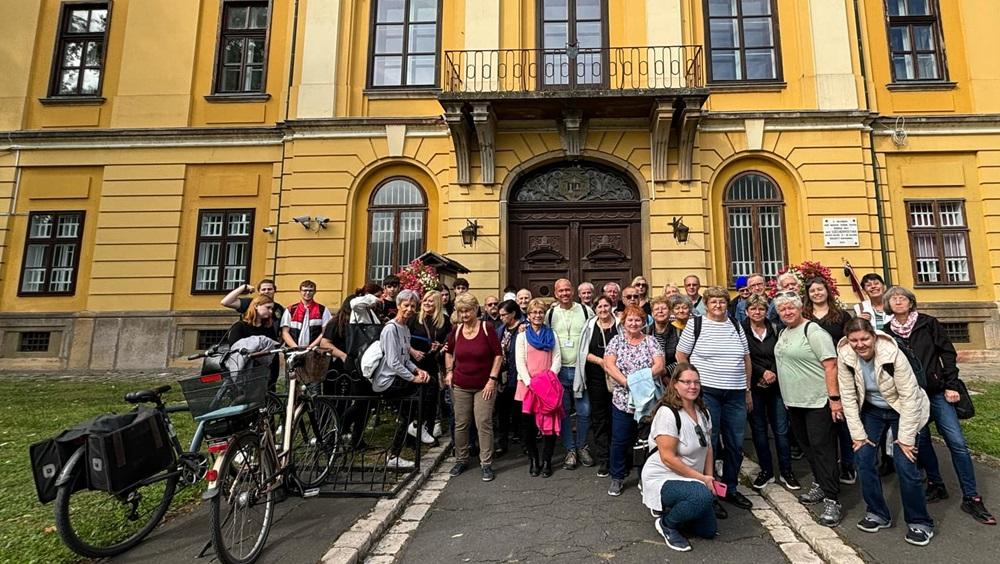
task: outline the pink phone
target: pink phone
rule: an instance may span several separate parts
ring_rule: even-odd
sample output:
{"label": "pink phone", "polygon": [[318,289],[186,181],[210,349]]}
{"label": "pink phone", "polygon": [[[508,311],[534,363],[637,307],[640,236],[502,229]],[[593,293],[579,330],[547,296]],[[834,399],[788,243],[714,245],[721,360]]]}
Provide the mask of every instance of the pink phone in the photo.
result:
{"label": "pink phone", "polygon": [[716,495],[721,498],[726,497],[727,491],[727,485],[721,481],[715,480],[713,483]]}

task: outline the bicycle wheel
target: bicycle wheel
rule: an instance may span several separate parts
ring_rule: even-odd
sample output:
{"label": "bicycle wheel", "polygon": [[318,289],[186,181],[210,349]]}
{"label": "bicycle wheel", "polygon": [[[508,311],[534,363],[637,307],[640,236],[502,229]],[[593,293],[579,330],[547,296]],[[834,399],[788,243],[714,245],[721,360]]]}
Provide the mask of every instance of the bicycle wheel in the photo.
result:
{"label": "bicycle wheel", "polygon": [[332,468],[339,439],[339,423],[333,406],[323,400],[314,398],[304,402],[305,408],[296,419],[292,432],[292,472],[304,488],[313,488],[322,484]]}
{"label": "bicycle wheel", "polygon": [[273,515],[273,491],[264,491],[268,465],[258,435],[253,432],[244,432],[237,435],[230,443],[219,471],[219,492],[212,499],[210,515],[211,539],[218,559],[225,564],[247,564],[256,561],[263,549],[271,526]]}
{"label": "bicycle wheel", "polygon": [[69,549],[80,555],[92,558],[110,557],[123,553],[136,545],[155,528],[167,511],[173,498],[178,480],[177,473],[115,495],[104,491],[83,489],[73,492],[73,485],[81,472],[86,472],[85,456],[77,460],[72,469],[73,478],[58,489],[54,507],[56,526],[59,536]]}

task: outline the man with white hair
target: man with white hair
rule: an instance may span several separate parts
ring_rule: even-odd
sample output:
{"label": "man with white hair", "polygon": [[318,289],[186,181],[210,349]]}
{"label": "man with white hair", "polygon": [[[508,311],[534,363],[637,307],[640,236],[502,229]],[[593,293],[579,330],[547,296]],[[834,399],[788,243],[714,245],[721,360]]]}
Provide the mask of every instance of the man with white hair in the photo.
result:
{"label": "man with white hair", "polygon": [[581,304],[593,310],[594,304],[593,305],[595,289],[593,284],[589,282],[583,282],[577,286],[577,295]]}
{"label": "man with white hair", "polygon": [[[781,274],[777,277],[776,284],[779,292],[795,292],[801,296],[801,288],[799,280],[797,276],[789,271]],[[767,319],[773,323],[778,332],[785,327],[776,309],[773,300],[769,305],[768,310],[766,315]]]}
{"label": "man with white hair", "polygon": [[612,311],[619,314],[625,307],[621,300],[621,286],[615,282],[608,282],[602,287],[603,294],[609,298],[613,304]]}

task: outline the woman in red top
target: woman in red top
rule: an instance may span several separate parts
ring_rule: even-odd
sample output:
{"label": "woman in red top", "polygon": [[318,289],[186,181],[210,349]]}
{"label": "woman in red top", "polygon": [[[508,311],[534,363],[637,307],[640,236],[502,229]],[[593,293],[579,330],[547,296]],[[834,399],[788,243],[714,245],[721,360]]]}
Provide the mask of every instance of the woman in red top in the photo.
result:
{"label": "woman in red top", "polygon": [[459,323],[455,330],[450,333],[447,344],[445,385],[452,388],[453,405],[455,424],[455,449],[456,463],[450,473],[455,477],[467,469],[469,461],[469,427],[474,415],[478,433],[483,482],[495,479],[492,467],[493,447],[493,436],[492,421],[502,356],[500,343],[492,324],[477,319],[478,301],[472,294],[464,293],[455,298],[455,310]]}

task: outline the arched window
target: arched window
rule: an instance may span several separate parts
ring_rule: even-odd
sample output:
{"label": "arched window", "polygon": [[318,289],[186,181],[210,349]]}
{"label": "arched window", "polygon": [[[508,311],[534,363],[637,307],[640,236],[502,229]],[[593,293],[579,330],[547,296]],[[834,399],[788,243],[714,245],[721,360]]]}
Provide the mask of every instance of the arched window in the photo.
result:
{"label": "arched window", "polygon": [[778,271],[786,262],[787,256],[784,231],[783,198],[780,189],[772,179],[758,172],[748,172],[735,177],[726,188],[723,205],[725,216],[729,283],[734,284],[737,277],[759,272],[768,278],[776,277]]}
{"label": "arched window", "polygon": [[367,279],[380,282],[383,278],[398,271],[401,266],[407,264],[425,251],[425,231],[427,208],[426,200],[423,190],[413,181],[407,178],[396,177],[385,181],[374,191],[369,206],[369,235],[367,259]]}

